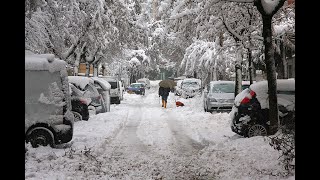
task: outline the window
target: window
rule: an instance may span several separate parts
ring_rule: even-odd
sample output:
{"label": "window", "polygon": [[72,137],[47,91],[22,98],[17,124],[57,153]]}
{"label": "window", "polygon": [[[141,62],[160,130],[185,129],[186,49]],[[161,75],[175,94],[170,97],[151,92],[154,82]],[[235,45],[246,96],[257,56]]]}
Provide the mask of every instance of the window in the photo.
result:
{"label": "window", "polygon": [[214,84],[211,89],[211,92],[214,93],[234,93],[235,91],[235,85],[231,83],[222,83],[220,84]]}

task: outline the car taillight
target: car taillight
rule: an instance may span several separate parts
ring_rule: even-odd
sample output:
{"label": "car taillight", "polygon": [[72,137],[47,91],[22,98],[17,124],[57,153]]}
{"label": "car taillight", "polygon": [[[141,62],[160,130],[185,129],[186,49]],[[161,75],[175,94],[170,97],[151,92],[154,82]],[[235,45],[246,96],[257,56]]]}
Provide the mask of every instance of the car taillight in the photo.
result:
{"label": "car taillight", "polygon": [[250,102],[250,99],[247,97],[245,97],[241,102],[241,104],[246,104]]}
{"label": "car taillight", "polygon": [[80,98],[80,103],[83,104],[87,104],[87,101],[84,99]]}
{"label": "car taillight", "polygon": [[249,103],[252,98],[256,96],[256,93],[252,90],[250,90],[250,92],[247,96],[242,99],[241,104],[245,104]]}

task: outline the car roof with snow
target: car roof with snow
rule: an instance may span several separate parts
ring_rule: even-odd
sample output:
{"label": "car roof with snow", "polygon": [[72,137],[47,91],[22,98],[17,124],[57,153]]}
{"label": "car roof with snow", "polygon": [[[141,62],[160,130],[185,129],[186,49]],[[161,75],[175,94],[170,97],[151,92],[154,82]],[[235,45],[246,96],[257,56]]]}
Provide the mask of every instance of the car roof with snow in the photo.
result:
{"label": "car roof with snow", "polygon": [[217,81],[211,81],[210,83],[211,85],[218,84],[225,84],[226,83],[233,84],[236,82],[232,81],[221,80]]}
{"label": "car roof with snow", "polygon": [[25,54],[25,70],[33,70],[44,71],[48,71],[52,73],[57,71],[62,72],[66,70],[66,62],[57,58],[55,58],[54,54],[34,54],[30,51],[26,51]]}
{"label": "car roof with snow", "polygon": [[192,78],[186,78],[181,81],[186,82],[196,82],[201,83],[201,80],[200,79]]}
{"label": "car roof with snow", "polygon": [[89,83],[94,84],[94,80],[88,77],[78,76],[68,76],[68,81],[71,83],[76,84],[74,85],[81,87],[79,88],[84,89]]}
{"label": "car roof with snow", "polygon": [[100,84],[104,90],[108,90],[111,89],[111,86],[109,82],[104,79],[97,77],[91,77],[92,79]]}
{"label": "car roof with snow", "polygon": [[[295,91],[295,80],[279,79],[277,79],[277,91]],[[266,81],[260,81],[255,83],[250,86],[250,90],[251,89],[256,92],[265,92],[265,94],[268,90],[268,81],[264,80]]]}
{"label": "car roof with snow", "polygon": [[102,76],[99,78],[102,78],[107,81],[110,82],[117,82],[118,80],[114,77],[106,76]]}

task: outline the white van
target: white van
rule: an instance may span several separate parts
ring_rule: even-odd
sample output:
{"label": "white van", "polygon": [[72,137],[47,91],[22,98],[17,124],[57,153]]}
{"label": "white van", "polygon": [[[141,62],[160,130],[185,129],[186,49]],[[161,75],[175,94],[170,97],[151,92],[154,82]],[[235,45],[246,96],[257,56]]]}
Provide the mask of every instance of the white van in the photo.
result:
{"label": "white van", "polygon": [[74,116],[71,110],[71,104],[69,90],[69,85],[67,77],[66,64],[64,61],[55,58],[53,54],[34,54],[26,51],[25,58],[25,139],[27,143],[30,142],[33,148],[41,145],[45,146],[49,145],[53,147],[57,144],[67,143],[73,138],[73,130]]}
{"label": "white van", "polygon": [[111,100],[111,104],[120,104],[121,100],[121,94],[120,89],[119,82],[116,78],[105,76],[100,76],[100,78],[102,78],[107,81],[108,81],[108,82],[111,86],[110,94]]}

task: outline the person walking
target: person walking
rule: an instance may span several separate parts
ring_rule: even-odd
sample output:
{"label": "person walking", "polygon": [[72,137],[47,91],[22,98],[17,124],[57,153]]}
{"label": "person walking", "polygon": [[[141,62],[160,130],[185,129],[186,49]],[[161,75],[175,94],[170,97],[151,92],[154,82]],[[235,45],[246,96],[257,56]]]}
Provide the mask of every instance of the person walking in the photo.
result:
{"label": "person walking", "polygon": [[159,90],[159,98],[161,95],[162,99],[162,107],[166,108],[167,106],[167,101],[169,94],[169,93],[171,89],[169,88],[161,87],[160,85]]}

